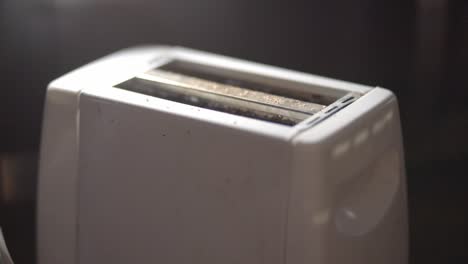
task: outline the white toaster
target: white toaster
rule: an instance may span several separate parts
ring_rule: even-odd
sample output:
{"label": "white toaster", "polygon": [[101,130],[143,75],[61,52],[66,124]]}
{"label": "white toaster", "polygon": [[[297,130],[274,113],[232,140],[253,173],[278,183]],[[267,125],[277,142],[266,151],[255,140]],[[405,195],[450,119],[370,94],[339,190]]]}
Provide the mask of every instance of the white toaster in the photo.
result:
{"label": "white toaster", "polygon": [[395,96],[388,90],[336,80],[179,47],[147,46],[123,50],[86,65],[52,82],[47,89],[42,135],[38,199],[38,264],[119,264],[152,263],[177,264],[190,263],[213,264],[228,263],[251,264],[406,264],[408,257],[408,237],[405,172],[398,106]]}

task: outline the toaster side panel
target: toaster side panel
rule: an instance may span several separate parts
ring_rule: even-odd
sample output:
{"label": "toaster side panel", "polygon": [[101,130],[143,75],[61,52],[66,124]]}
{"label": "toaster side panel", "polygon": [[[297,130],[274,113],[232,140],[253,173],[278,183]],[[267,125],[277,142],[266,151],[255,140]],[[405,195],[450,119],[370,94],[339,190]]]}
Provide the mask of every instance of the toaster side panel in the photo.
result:
{"label": "toaster side panel", "polygon": [[406,188],[402,140],[398,108],[396,98],[387,90],[376,88],[359,99],[354,103],[323,122],[294,138],[294,152],[292,188],[292,197],[289,208],[288,243],[287,258],[288,264],[311,263],[337,264],[346,263],[377,263],[381,264],[408,263],[408,234]]}
{"label": "toaster side panel", "polygon": [[[126,264],[131,263],[283,263],[287,198],[289,187],[290,151],[287,141],[243,130],[235,129],[183,116],[174,115],[169,112],[145,108],[83,95],[81,100],[79,206],[79,263],[93,264],[102,263]],[[193,115],[198,113],[193,106]]]}
{"label": "toaster side panel", "polygon": [[45,104],[42,133],[38,185],[37,222],[37,252],[39,264],[60,264],[65,263],[76,264],[76,222],[77,212],[76,203],[78,168],[78,91],[73,91],[51,87],[48,89]]}

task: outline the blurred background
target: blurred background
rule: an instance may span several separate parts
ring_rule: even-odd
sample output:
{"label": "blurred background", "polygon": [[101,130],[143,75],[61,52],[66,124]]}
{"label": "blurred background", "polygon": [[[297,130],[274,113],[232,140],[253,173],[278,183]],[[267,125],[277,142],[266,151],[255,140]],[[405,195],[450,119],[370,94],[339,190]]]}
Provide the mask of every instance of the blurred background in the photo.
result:
{"label": "blurred background", "polygon": [[411,263],[468,263],[468,92],[468,0],[361,0],[347,1],[325,0],[293,1],[259,0],[201,0],[195,1],[163,0],[0,0],[0,221],[15,264],[35,264],[35,199],[37,175],[37,164],[44,96],[49,81],[83,64],[119,49],[138,44],[156,44],[179,45],[354,82],[385,87],[393,91],[399,98],[405,144],[409,199]]}

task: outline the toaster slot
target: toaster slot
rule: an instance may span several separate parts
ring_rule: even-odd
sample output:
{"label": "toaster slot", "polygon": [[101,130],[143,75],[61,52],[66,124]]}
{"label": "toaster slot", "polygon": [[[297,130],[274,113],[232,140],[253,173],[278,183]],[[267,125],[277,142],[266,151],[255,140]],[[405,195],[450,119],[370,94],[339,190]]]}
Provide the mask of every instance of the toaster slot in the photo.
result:
{"label": "toaster slot", "polygon": [[229,113],[292,126],[319,112],[345,95],[347,93],[337,94],[325,94],[314,91],[313,86],[309,87],[305,84],[300,84],[300,89],[289,88],[298,84],[274,78],[217,67],[199,64],[187,61],[174,60],[166,64],[148,71],[115,86],[116,87],[177,102]]}

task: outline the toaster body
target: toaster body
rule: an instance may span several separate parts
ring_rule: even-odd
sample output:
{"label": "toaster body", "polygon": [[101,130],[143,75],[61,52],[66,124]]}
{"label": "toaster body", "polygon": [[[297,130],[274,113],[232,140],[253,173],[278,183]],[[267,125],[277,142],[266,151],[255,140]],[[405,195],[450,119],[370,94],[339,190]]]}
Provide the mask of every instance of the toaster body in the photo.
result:
{"label": "toaster body", "polygon": [[[52,82],[48,88],[43,123],[38,198],[38,259],[40,264],[212,263],[277,264],[408,263],[406,187],[402,141],[398,107],[395,96],[388,90],[345,82],[178,47],[149,46],[123,50],[84,66]],[[239,90],[244,83],[273,88]],[[224,78],[229,73],[229,81],[219,85],[218,75]],[[311,104],[301,102],[308,92]],[[231,81],[246,77],[248,82]],[[289,100],[289,93],[299,96]]]}

